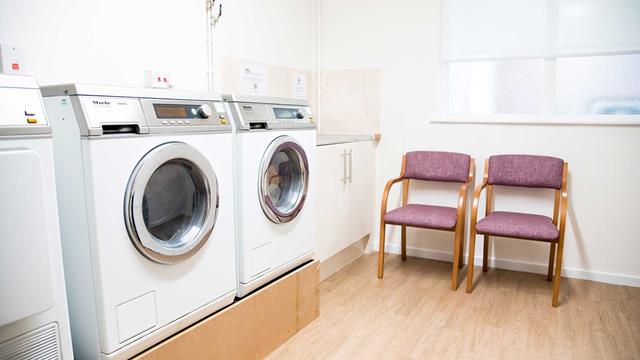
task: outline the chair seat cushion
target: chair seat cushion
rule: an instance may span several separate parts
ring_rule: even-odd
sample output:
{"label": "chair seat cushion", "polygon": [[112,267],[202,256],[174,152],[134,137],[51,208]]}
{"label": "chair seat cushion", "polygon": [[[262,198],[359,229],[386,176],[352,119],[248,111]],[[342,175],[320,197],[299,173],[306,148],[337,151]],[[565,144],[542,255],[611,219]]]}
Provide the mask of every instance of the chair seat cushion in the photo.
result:
{"label": "chair seat cushion", "polygon": [[408,204],[404,206],[386,213],[384,217],[385,223],[415,227],[446,230],[454,230],[457,220],[457,209],[449,207],[415,204]]}
{"label": "chair seat cushion", "polygon": [[491,213],[477,223],[476,228],[477,233],[487,235],[499,236],[524,239],[551,241],[558,239],[559,231],[553,223],[551,218],[545,216],[521,213],[496,211]]}

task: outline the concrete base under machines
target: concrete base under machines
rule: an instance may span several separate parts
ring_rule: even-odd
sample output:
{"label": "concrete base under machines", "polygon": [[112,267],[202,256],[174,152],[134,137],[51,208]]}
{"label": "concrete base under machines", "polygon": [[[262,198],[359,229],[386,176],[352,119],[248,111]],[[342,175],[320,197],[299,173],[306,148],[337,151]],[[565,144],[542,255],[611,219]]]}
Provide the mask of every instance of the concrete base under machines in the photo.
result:
{"label": "concrete base under machines", "polygon": [[261,359],[267,355],[319,316],[319,261],[313,261],[295,270],[224,309],[197,323],[136,356],[135,360],[212,359]]}

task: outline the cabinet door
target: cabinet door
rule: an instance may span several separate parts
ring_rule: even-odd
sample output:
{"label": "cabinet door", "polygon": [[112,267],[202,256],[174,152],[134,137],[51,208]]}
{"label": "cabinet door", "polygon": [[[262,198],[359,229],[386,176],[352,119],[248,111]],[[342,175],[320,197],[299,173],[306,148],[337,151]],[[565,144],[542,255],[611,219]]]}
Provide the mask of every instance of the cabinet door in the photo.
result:
{"label": "cabinet door", "polygon": [[350,200],[346,193],[347,187],[343,180],[347,164],[344,159],[345,145],[333,145],[319,146],[316,153],[317,159],[316,176],[317,206],[316,210],[317,222],[316,238],[317,250],[317,256],[321,262],[332,256],[344,248],[352,236],[352,227],[349,212]]}
{"label": "cabinet door", "polygon": [[351,152],[349,168],[349,174],[350,180],[348,184],[348,190],[350,201],[350,217],[352,220],[353,234],[351,239],[347,246],[356,241],[371,233],[373,229],[373,222],[376,212],[374,208],[375,182],[375,144],[371,141],[351,143],[349,147]]}

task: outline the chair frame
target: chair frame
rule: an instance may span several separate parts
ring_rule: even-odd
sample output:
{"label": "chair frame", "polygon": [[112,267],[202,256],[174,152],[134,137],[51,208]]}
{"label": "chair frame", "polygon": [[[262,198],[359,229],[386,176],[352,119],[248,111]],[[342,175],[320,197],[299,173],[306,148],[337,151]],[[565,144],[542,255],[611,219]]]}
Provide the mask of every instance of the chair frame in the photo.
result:
{"label": "chair frame", "polygon": [[[547,282],[553,279],[552,294],[552,306],[556,307],[560,304],[558,303],[561,276],[561,272],[566,224],[566,217],[568,206],[567,184],[568,172],[568,163],[564,161],[562,180],[560,189],[555,189],[554,199],[553,224],[557,227],[559,219],[559,235],[557,240],[550,241],[533,239],[518,238],[524,240],[550,242],[549,261],[547,275]],[[483,180],[481,184],[477,187],[474,193],[471,220],[469,252],[466,292],[470,294],[473,290],[474,255],[475,251],[476,229],[479,199],[481,195],[482,190],[487,189],[485,214],[485,217],[492,212],[493,198],[493,185],[488,184],[489,161],[485,160]],[[483,252],[483,272],[488,271],[488,248],[490,235],[484,235]],[[555,277],[554,274],[554,259],[555,261]]]}
{"label": "chair frame", "polygon": [[[469,172],[467,181],[460,186],[457,209],[457,217],[456,226],[453,230],[431,229],[434,230],[451,231],[455,233],[452,275],[451,282],[451,289],[455,291],[458,287],[458,270],[463,267],[464,263],[465,223],[467,204],[467,191],[474,178],[475,172],[475,162],[473,158],[470,159]],[[403,181],[402,202],[402,207],[408,204],[408,198],[409,184],[410,180],[419,180],[405,178],[406,153],[402,158],[401,171],[399,177],[389,180],[385,186],[382,198],[380,222],[380,229],[378,263],[378,271],[377,275],[379,279],[383,279],[384,267],[384,260],[385,238],[386,223],[384,219],[387,209],[387,205],[389,193],[393,185]],[[401,228],[401,246],[402,260],[406,261],[407,257],[406,250],[406,231],[407,225],[399,225]]]}

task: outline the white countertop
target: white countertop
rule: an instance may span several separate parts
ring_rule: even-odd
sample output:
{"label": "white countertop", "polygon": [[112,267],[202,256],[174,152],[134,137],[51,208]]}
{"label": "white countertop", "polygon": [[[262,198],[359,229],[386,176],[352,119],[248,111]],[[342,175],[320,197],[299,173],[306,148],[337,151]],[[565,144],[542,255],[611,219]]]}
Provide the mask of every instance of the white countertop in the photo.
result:
{"label": "white countertop", "polygon": [[374,135],[359,135],[337,134],[317,134],[317,146],[321,146],[337,144],[354,142],[367,141],[374,141]]}

